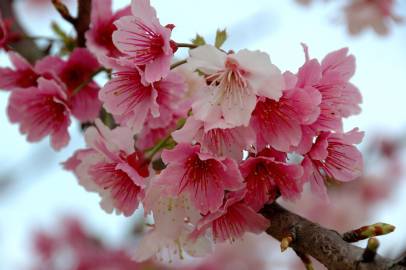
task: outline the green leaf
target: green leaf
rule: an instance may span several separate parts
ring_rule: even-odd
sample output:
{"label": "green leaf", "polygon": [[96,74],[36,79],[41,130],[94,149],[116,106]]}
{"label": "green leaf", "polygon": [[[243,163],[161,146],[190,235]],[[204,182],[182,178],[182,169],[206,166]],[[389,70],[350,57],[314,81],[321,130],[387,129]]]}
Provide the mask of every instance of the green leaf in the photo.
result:
{"label": "green leaf", "polygon": [[52,22],[51,27],[53,31],[57,36],[63,40],[64,40],[68,38],[69,38],[68,34],[63,30],[62,29],[56,22]]}
{"label": "green leaf", "polygon": [[201,36],[198,34],[197,33],[195,38],[191,40],[193,44],[198,46],[205,45],[206,43],[206,42],[203,36]]}
{"label": "green leaf", "polygon": [[73,51],[74,50],[76,46],[76,42],[74,38],[68,35],[56,22],[52,22],[51,27],[54,33],[61,39],[63,43],[63,47],[61,48],[60,53],[62,55],[66,55]]}
{"label": "green leaf", "polygon": [[218,29],[216,34],[215,43],[215,47],[219,48],[223,45],[227,38],[227,34],[226,29],[222,30]]}

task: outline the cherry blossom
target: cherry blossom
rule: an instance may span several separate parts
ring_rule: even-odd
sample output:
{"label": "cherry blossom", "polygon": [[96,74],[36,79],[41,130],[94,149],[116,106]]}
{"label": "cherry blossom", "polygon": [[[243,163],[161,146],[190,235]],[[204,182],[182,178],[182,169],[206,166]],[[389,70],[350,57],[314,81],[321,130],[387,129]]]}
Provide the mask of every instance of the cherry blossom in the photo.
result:
{"label": "cherry blossom", "polygon": [[115,23],[117,30],[113,32],[113,42],[119,51],[126,55],[126,58],[131,60],[135,65],[144,67],[145,81],[150,82],[158,81],[163,78],[168,74],[175,47],[174,43],[170,41],[171,32],[174,26],[172,25],[162,26],[157,17],[155,9],[151,6],[149,0],[133,0],[131,6],[132,16],[126,16],[119,19]]}
{"label": "cherry blossom", "polygon": [[180,259],[184,259],[185,253],[195,257],[199,257],[205,255],[211,251],[212,245],[208,239],[201,237],[193,242],[189,235],[200,217],[199,213],[188,198],[184,195],[176,196],[171,196],[167,194],[165,187],[155,180],[148,188],[143,202],[145,213],[153,213],[154,223],[152,228],[141,240],[134,254],[133,258],[137,261],[143,261],[152,257],[157,257],[162,260],[174,261],[176,256]]}
{"label": "cherry blossom", "polygon": [[292,164],[288,164],[284,162],[276,161],[275,158],[270,155],[271,151],[263,151],[255,157],[251,157],[244,161],[240,166],[241,172],[245,179],[247,187],[247,193],[245,196],[244,200],[250,207],[256,211],[258,211],[263,207],[265,203],[269,203],[273,201],[279,192],[285,199],[297,199],[300,195],[302,189],[301,184],[301,179],[303,175],[303,170],[300,165]]}
{"label": "cherry blossom", "polygon": [[55,70],[55,74],[66,86],[72,109],[72,114],[82,122],[94,120],[98,115],[101,105],[97,98],[99,87],[92,79],[93,74],[100,68],[99,64],[97,61],[87,49],[78,48],[72,52],[68,60],[59,66],[61,70]]}
{"label": "cherry blossom", "polygon": [[251,126],[255,129],[257,136],[257,143],[258,149],[263,149],[267,144],[278,150],[287,152],[293,146],[298,146],[302,137],[302,125],[308,125],[316,121],[319,115],[320,111],[319,105],[321,101],[321,96],[319,91],[311,86],[304,88],[296,88],[284,90],[283,95],[278,101],[264,98],[259,100],[252,115]]}
{"label": "cherry blossom", "polygon": [[258,51],[241,50],[237,53],[227,54],[210,45],[204,45],[190,51],[190,57],[188,61],[195,69],[204,74],[208,85],[200,90],[197,101],[192,106],[195,118],[202,121],[211,123],[224,122],[232,127],[243,125],[247,126],[249,122],[257,101],[257,96],[265,97],[274,100],[279,100],[282,94],[283,82],[283,78],[279,69],[271,63],[269,56],[265,53]]}
{"label": "cherry blossom", "polygon": [[143,195],[143,191],[147,183],[149,172],[148,166],[149,162],[144,158],[142,153],[134,148],[134,143],[132,133],[130,129],[123,127],[119,127],[113,130],[109,130],[105,125],[96,119],[96,127],[91,127],[86,130],[85,136],[87,144],[89,148],[81,150],[65,163],[65,168],[74,171],[83,186],[90,191],[98,192],[102,198],[101,206],[107,211],[112,212],[114,208],[117,213],[122,213],[126,216],[130,216],[137,208],[140,201]]}
{"label": "cherry blossom", "polygon": [[345,15],[347,20],[348,28],[349,33],[353,35],[359,34],[361,32],[365,29],[371,27],[378,35],[384,35],[388,34],[389,30],[389,24],[392,22],[401,22],[402,20],[399,16],[395,14],[394,10],[395,4],[395,0],[352,0],[345,8]]}
{"label": "cherry blossom", "polygon": [[19,89],[12,92],[7,110],[9,118],[12,123],[20,123],[20,132],[27,135],[27,140],[31,142],[35,142],[40,140],[49,135],[51,140],[51,145],[55,150],[59,150],[68,144],[70,137],[67,129],[70,124],[70,117],[71,111],[68,106],[66,93],[61,85],[52,80],[47,80],[41,77],[38,81],[38,87],[30,87],[26,89]]}
{"label": "cherry blossom", "polygon": [[224,196],[225,190],[234,191],[243,188],[243,179],[234,160],[228,158],[224,159],[217,158],[208,154],[201,153],[199,145],[192,146],[187,144],[178,144],[174,149],[169,151],[165,150],[162,154],[162,160],[168,165],[158,176],[160,185],[165,185],[170,195],[177,195],[187,193],[196,208],[203,214],[216,211],[221,206]]}
{"label": "cherry blossom", "polygon": [[115,116],[118,121],[131,128],[136,132],[140,131],[149,117],[153,118],[159,118],[160,127],[169,125],[172,120],[172,102],[174,102],[178,95],[184,92],[184,85],[182,77],[171,71],[166,78],[153,84],[149,83],[143,83],[141,75],[137,68],[124,66],[117,66],[116,70],[113,74],[113,79],[108,82],[102,89],[99,94],[99,98],[103,103],[104,108]]}
{"label": "cherry blossom", "polygon": [[[34,268],[28,268],[33,270],[58,269],[64,269],[75,270],[86,269],[90,270],[113,269],[121,270],[130,269],[135,270],[144,268],[145,266],[131,260],[126,251],[123,247],[119,248],[114,248],[101,241],[100,236],[91,234],[85,226],[77,218],[71,217],[66,217],[59,221],[58,228],[53,231],[43,229],[35,232],[33,242],[35,256],[39,259]],[[65,261],[61,267],[61,258],[68,258],[69,262]]]}
{"label": "cherry blossom", "polygon": [[261,215],[256,212],[242,201],[245,192],[241,191],[237,192],[228,193],[224,203],[218,211],[209,214],[203,217],[199,222],[196,229],[193,233],[193,237],[196,237],[200,235],[210,228],[213,235],[213,239],[220,242],[229,240],[232,241],[242,237],[245,232],[260,233],[269,228],[269,221]]}
{"label": "cherry blossom", "polygon": [[0,68],[0,90],[11,90],[20,88],[24,88],[33,87],[37,86],[37,80],[40,76],[35,70],[35,69],[30,63],[17,53],[10,51],[8,54],[9,58],[15,69],[7,68]]}
{"label": "cherry blossom", "polygon": [[90,27],[86,34],[87,48],[98,58],[99,62],[105,64],[109,62],[104,60],[107,57],[118,57],[123,55],[115,46],[113,42],[112,37],[113,32],[117,29],[113,22],[124,16],[127,16],[131,14],[130,7],[126,7],[117,11],[113,15],[112,8],[112,0],[100,0],[98,1],[92,1],[92,7],[91,20]]}
{"label": "cherry blossom", "polygon": [[354,56],[348,54],[348,49],[344,48],[330,53],[323,59],[321,64],[315,59],[309,60],[309,55],[305,46],[306,62],[299,70],[297,75],[298,79],[298,84],[304,86],[311,86],[319,90],[321,95],[320,114],[317,120],[311,126],[313,130],[320,131],[328,131],[333,130],[338,131],[342,131],[342,118],[360,113],[360,109],[359,104],[363,101],[358,89],[348,81],[353,76],[355,69],[355,60]]}
{"label": "cherry blossom", "polygon": [[323,198],[327,198],[326,187],[324,182],[326,177],[331,179],[345,182],[354,180],[361,175],[363,168],[362,156],[358,149],[352,144],[356,144],[360,143],[363,137],[363,132],[359,132],[356,128],[344,134],[339,133],[323,132],[319,135],[310,152],[305,157],[302,163],[309,178],[312,190]]}
{"label": "cherry blossom", "polygon": [[251,150],[252,146],[255,145],[255,135],[254,131],[247,127],[240,127],[230,128],[224,127],[212,128],[207,126],[204,122],[197,120],[193,117],[189,117],[182,129],[176,131],[172,133],[173,138],[179,143],[189,143],[196,142],[200,144],[202,153],[208,153],[220,157],[228,157],[237,160],[241,160],[243,156],[243,150]]}

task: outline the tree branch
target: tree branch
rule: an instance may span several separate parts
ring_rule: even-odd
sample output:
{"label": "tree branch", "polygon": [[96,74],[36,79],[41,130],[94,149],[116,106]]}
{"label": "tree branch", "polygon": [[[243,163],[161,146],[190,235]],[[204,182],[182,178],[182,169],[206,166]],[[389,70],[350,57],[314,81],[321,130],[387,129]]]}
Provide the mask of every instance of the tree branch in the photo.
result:
{"label": "tree branch", "polygon": [[33,63],[38,59],[44,56],[43,52],[36,44],[33,40],[24,38],[27,36],[24,30],[20,24],[15,14],[13,7],[13,0],[0,0],[0,9],[2,14],[4,18],[10,18],[13,22],[11,31],[20,34],[22,38],[15,42],[9,44],[12,49],[17,52],[30,62]]}
{"label": "tree branch", "polygon": [[85,47],[86,43],[85,34],[88,29],[89,29],[91,14],[91,6],[92,0],[78,0],[78,16],[76,20],[75,27],[77,34],[77,43],[79,47]]}
{"label": "tree branch", "polygon": [[91,6],[92,0],[78,0],[78,14],[75,19],[69,12],[68,8],[59,0],[52,0],[53,5],[62,17],[67,21],[72,24],[75,29],[77,36],[76,43],[77,41],[77,46],[81,47],[85,47],[86,43],[85,34],[89,28],[91,16]]}
{"label": "tree branch", "polygon": [[301,254],[308,254],[323,264],[329,269],[334,270],[383,270],[387,269],[394,270],[406,270],[406,266],[402,265],[394,260],[392,260],[382,257],[377,254],[373,261],[369,262],[362,262],[362,257],[365,249],[352,245],[343,240],[341,235],[335,231],[324,228],[319,225],[288,211],[276,203],[264,206],[261,213],[272,222],[267,231],[268,234],[280,241],[286,236],[286,231],[294,229],[296,236],[294,240],[290,245],[295,251]]}

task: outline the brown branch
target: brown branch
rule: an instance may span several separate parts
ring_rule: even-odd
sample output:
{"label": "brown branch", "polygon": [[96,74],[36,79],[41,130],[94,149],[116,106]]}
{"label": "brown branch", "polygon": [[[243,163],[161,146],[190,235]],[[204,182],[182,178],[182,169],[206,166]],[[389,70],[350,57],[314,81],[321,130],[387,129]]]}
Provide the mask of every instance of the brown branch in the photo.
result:
{"label": "brown branch", "polygon": [[261,213],[272,222],[267,231],[268,234],[280,241],[286,236],[286,231],[294,229],[296,235],[295,239],[290,245],[294,250],[300,254],[308,254],[323,264],[329,269],[334,270],[382,270],[386,269],[397,270],[406,270],[406,266],[401,265],[395,261],[376,255],[373,261],[369,262],[362,262],[362,256],[365,250],[353,245],[343,240],[341,235],[335,231],[324,228],[319,225],[288,211],[276,203],[264,206]]}
{"label": "brown branch", "polygon": [[85,36],[86,31],[89,29],[91,14],[91,6],[92,0],[77,0],[79,1],[78,6],[78,16],[75,24],[75,28],[77,33],[77,43],[79,47],[85,47],[86,43]]}
{"label": "brown branch", "polygon": [[399,259],[397,261],[398,264],[406,267],[406,252],[403,252]]}
{"label": "brown branch", "polygon": [[64,19],[72,24],[77,34],[76,43],[77,41],[77,46],[81,47],[85,47],[86,43],[85,34],[89,28],[91,15],[91,6],[92,0],[78,0],[78,14],[76,18],[71,15],[67,7],[59,0],[52,0],[53,5],[59,13]]}
{"label": "brown branch", "polygon": [[305,254],[303,254],[295,250],[294,250],[298,257],[300,258],[304,265],[306,270],[312,270],[314,269],[311,261],[309,257]]}
{"label": "brown branch", "polygon": [[43,52],[36,44],[33,40],[24,38],[29,35],[26,35],[25,31],[20,24],[15,14],[13,7],[13,0],[0,0],[0,8],[3,18],[9,18],[13,21],[12,28],[12,32],[18,33],[22,38],[10,44],[11,49],[17,52],[29,61],[29,62],[34,63],[38,59],[44,56]]}
{"label": "brown branch", "polygon": [[55,8],[58,12],[64,19],[72,24],[75,24],[76,19],[71,15],[67,7],[59,0],[52,0],[52,4],[53,4]]}

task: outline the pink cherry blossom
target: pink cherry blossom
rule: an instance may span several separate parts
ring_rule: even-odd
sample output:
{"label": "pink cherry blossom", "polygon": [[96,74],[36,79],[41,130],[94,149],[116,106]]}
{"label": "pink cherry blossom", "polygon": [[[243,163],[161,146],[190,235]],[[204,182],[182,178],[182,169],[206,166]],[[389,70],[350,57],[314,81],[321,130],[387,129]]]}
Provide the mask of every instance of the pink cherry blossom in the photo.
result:
{"label": "pink cherry blossom", "polygon": [[272,202],[279,192],[285,199],[297,199],[302,191],[301,184],[301,178],[303,174],[303,170],[300,165],[290,164],[274,160],[276,159],[269,155],[270,151],[264,151],[256,157],[251,157],[244,161],[240,166],[241,173],[245,179],[247,187],[247,192],[244,199],[245,203],[250,206],[253,210],[258,211],[263,207],[265,203]]}
{"label": "pink cherry blossom", "polygon": [[402,21],[402,18],[398,16],[394,13],[395,0],[352,0],[345,8],[345,13],[347,21],[348,26],[348,30],[350,34],[354,35],[358,34],[367,28],[371,27],[374,31],[380,35],[384,35],[388,34],[389,30],[389,26],[391,22],[396,22],[398,23]]}
{"label": "pink cherry blossom", "polygon": [[58,82],[62,87],[65,97],[65,105],[69,107],[70,113],[82,122],[91,121],[95,119],[98,115],[101,107],[101,103],[97,98],[99,88],[97,84],[91,80],[92,75],[98,70],[99,66],[97,61],[88,50],[80,48],[74,50],[66,62],[55,56],[48,56],[41,59],[35,63],[34,67],[18,54],[13,52],[9,52],[9,56],[16,70],[5,68],[0,68],[0,87],[9,90],[32,87],[37,87],[37,82],[38,78],[52,79]]}
{"label": "pink cherry blossom", "polygon": [[8,114],[9,118],[12,123],[20,123],[20,132],[27,135],[27,140],[31,142],[36,142],[49,135],[51,139],[51,145],[57,151],[68,144],[70,137],[67,130],[70,123],[69,117],[71,112],[68,106],[66,93],[63,88],[59,84],[52,80],[47,80],[41,77],[38,81],[38,87],[30,87],[26,89],[18,89],[13,91],[10,97],[8,108]]}
{"label": "pink cherry blossom", "polygon": [[81,48],[76,48],[70,55],[66,62],[57,56],[48,56],[38,61],[35,65],[35,71],[39,74],[47,78],[53,78],[66,86],[66,93],[68,97],[68,102],[72,112],[72,115],[82,122],[93,121],[98,115],[101,108],[101,102],[97,99],[99,87],[92,79],[92,76],[99,70],[100,66],[97,60],[87,49]]}
{"label": "pink cherry blossom", "polygon": [[[88,232],[83,224],[76,218],[68,217],[58,221],[58,227],[54,230],[49,229],[36,231],[33,238],[34,258],[33,262],[36,268],[27,268],[34,270],[58,269],[81,270],[98,270],[107,269],[124,270],[129,269],[134,270],[145,269],[145,266],[135,262],[128,256],[124,247],[119,248],[106,245],[102,239],[101,235],[94,235]],[[69,258],[69,262],[62,260],[65,263],[61,264],[61,258]]]}
{"label": "pink cherry blossom", "polygon": [[106,211],[110,212],[116,209],[117,213],[122,213],[126,216],[131,216],[136,209],[143,195],[143,189],[145,188],[149,174],[148,166],[149,162],[143,158],[143,154],[134,148],[133,134],[131,130],[124,127],[120,127],[110,130],[98,120],[96,120],[96,127],[89,127],[86,131],[85,136],[87,144],[89,148],[81,150],[65,163],[65,169],[73,170],[79,179],[79,183],[89,190],[97,192],[101,195],[102,199],[101,205]]}
{"label": "pink cherry blossom", "polygon": [[196,119],[206,122],[216,123],[223,121],[232,127],[243,125],[248,126],[253,111],[257,102],[257,96],[265,97],[273,100],[277,100],[282,96],[283,78],[279,69],[271,63],[269,56],[265,53],[258,51],[241,50],[237,53],[227,54],[210,45],[204,45],[190,51],[190,56],[188,63],[204,74],[209,86],[200,89],[197,101],[192,106],[194,115]]}
{"label": "pink cherry blossom", "polygon": [[[323,59],[321,64],[322,72],[322,78],[318,88],[325,100],[328,99],[328,103],[333,107],[337,108],[338,114],[342,117],[347,117],[358,114],[362,111],[359,105],[362,101],[362,97],[358,89],[352,84],[349,81],[355,73],[355,57],[352,55],[348,55],[348,48],[344,48],[330,53]],[[329,97],[326,92],[332,93]],[[330,86],[331,90],[327,90]]]}
{"label": "pink cherry blossom", "polygon": [[37,80],[40,76],[34,69],[34,68],[30,63],[17,53],[10,51],[8,54],[9,58],[15,69],[7,68],[0,68],[0,90],[11,90],[20,88],[24,88],[33,87],[37,86]]}
{"label": "pink cherry blossom", "polygon": [[354,180],[361,175],[363,168],[362,154],[359,151],[354,145],[360,143],[363,137],[363,132],[359,132],[358,129],[354,129],[346,133],[341,133],[321,132],[309,153],[305,157],[302,164],[305,169],[305,174],[311,185],[312,191],[318,194],[323,198],[327,199],[326,188],[324,182],[326,177],[336,180],[345,182]]}
{"label": "pink cherry blossom", "polygon": [[212,232],[214,240],[221,242],[228,240],[233,241],[243,236],[245,232],[250,232],[258,234],[266,230],[269,226],[269,220],[257,213],[255,211],[242,201],[245,192],[241,191],[237,192],[228,193],[223,204],[219,210],[203,217],[199,222],[196,229],[191,236],[196,237],[204,233],[208,229],[210,228]]}
{"label": "pink cherry blossom", "polygon": [[99,62],[105,63],[107,61],[103,61],[105,57],[118,57],[123,55],[118,50],[113,43],[112,36],[113,32],[117,29],[113,22],[117,20],[121,17],[126,16],[131,14],[130,7],[126,7],[118,11],[113,14],[112,9],[112,0],[99,0],[97,1],[93,1],[92,4],[91,20],[90,27],[86,34],[86,45],[89,50],[98,58]]}
{"label": "pink cherry blossom", "polygon": [[187,193],[194,205],[200,212],[204,214],[218,210],[223,201],[225,191],[234,191],[243,188],[243,179],[238,169],[237,163],[233,160],[228,158],[220,159],[210,155],[201,153],[199,145],[192,146],[188,144],[179,144],[172,150],[165,150],[162,154],[162,159],[167,166],[158,176],[160,184],[166,186],[167,192],[172,195],[177,195]]}
{"label": "pink cherry blossom", "polygon": [[98,115],[100,110],[101,104],[97,99],[99,87],[92,79],[93,74],[99,69],[100,65],[90,52],[86,49],[80,48],[76,48],[71,54],[69,58],[60,68],[60,70],[56,70],[55,74],[66,86],[72,110],[72,114],[82,122],[91,121],[95,119]]}
{"label": "pink cherry blossom", "polygon": [[192,116],[187,119],[183,128],[172,133],[173,138],[179,143],[189,143],[196,142],[200,144],[202,153],[208,153],[218,157],[228,157],[237,160],[242,160],[243,154],[243,150],[250,150],[255,143],[255,133],[248,127],[237,127],[233,128],[221,127],[208,127],[204,122],[197,120]]}
{"label": "pink cherry blossom", "polygon": [[278,150],[287,152],[293,146],[298,146],[302,138],[302,130],[301,126],[310,124],[316,121],[319,115],[320,111],[319,105],[321,101],[321,96],[318,90],[312,87],[298,88],[288,89],[283,91],[283,96],[277,101],[265,98],[259,100],[252,115],[251,121],[251,125],[257,133],[257,143],[258,149],[263,149],[267,144]]}
{"label": "pink cherry blossom", "polygon": [[360,112],[359,104],[362,102],[362,98],[357,88],[348,81],[353,76],[355,69],[355,60],[354,56],[348,54],[348,49],[344,48],[328,54],[323,60],[321,64],[315,59],[309,59],[307,46],[303,44],[305,50],[306,62],[299,70],[297,77],[297,87],[313,87],[320,91],[321,97],[320,110],[320,114],[316,122],[310,125],[313,132],[322,131],[342,131],[342,118],[351,116]]}
{"label": "pink cherry blossom", "polygon": [[183,79],[174,72],[170,72],[166,78],[153,84],[144,84],[139,71],[135,68],[126,67],[122,66],[117,68],[113,75],[113,77],[102,89],[99,94],[99,98],[104,104],[104,108],[109,112],[113,114],[118,121],[133,129],[135,132],[139,132],[142,128],[146,120],[151,116],[152,119],[159,117],[160,127],[169,125],[172,120],[172,109],[171,104],[179,94],[184,92],[184,86]]}
{"label": "pink cherry blossom", "polygon": [[145,80],[148,82],[158,81],[166,76],[170,69],[170,65],[175,48],[170,38],[173,25],[169,25],[165,27],[161,25],[157,17],[155,9],[151,6],[149,0],[132,0],[131,8],[132,16],[126,16],[121,18],[115,22],[117,30],[113,32],[113,42],[120,52],[126,55],[126,58],[132,61],[135,65],[145,67]]}

